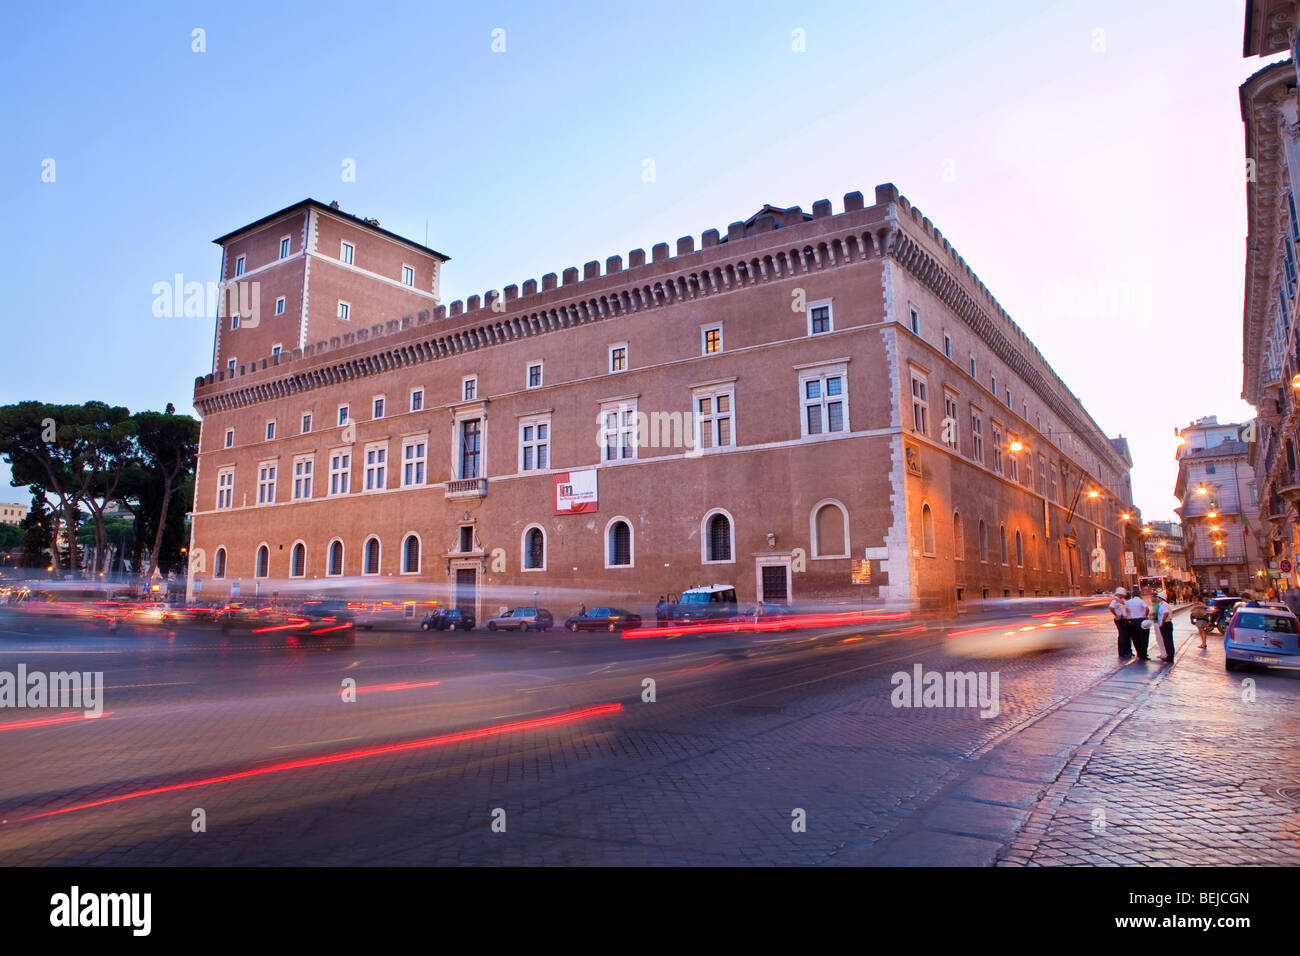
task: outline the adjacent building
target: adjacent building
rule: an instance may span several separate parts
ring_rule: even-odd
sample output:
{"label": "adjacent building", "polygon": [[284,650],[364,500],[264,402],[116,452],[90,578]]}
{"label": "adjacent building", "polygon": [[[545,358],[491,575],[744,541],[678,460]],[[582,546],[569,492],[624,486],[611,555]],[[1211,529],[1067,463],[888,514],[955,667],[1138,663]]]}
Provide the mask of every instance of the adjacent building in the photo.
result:
{"label": "adjacent building", "polygon": [[1257,510],[1256,474],[1249,460],[1251,423],[1219,423],[1216,416],[1207,416],[1191,423],[1179,431],[1178,470],[1174,493],[1182,504],[1175,510],[1180,515],[1187,566],[1200,587],[1211,590],[1222,589],[1237,593],[1246,588],[1258,587],[1266,576],[1257,540],[1250,523]]}
{"label": "adjacent building", "polygon": [[10,503],[0,503],[0,524],[20,525],[25,518],[29,509],[29,505]]}
{"label": "adjacent building", "polygon": [[[1300,192],[1300,104],[1297,100],[1297,69],[1295,55],[1256,71],[1240,88],[1240,106],[1245,129],[1248,228],[1243,323],[1243,398],[1257,409],[1257,424],[1245,437],[1258,495],[1250,506],[1255,542],[1263,557],[1265,575],[1286,584],[1297,585],[1296,566],[1300,543],[1296,506],[1300,499],[1300,470],[1297,459],[1300,434],[1300,335],[1297,331],[1297,291],[1300,286],[1300,217],[1297,213],[1297,196]],[[1244,56],[1267,56],[1294,50],[1299,22],[1295,0],[1249,0],[1246,6]]]}
{"label": "adjacent building", "polygon": [[1186,553],[1181,523],[1174,521],[1153,520],[1146,525],[1147,532],[1144,536],[1144,548],[1146,555],[1147,574],[1151,576],[1163,576],[1182,582],[1188,582],[1193,579],[1187,566]]}
{"label": "adjacent building", "polygon": [[743,222],[632,251],[443,305],[437,300],[443,255],[310,199],[220,237],[224,282],[261,282],[257,323],[246,321],[252,292],[231,293],[217,331],[212,370],[196,380],[194,400],[202,420],[191,542],[190,594],[401,593],[452,602],[479,615],[507,604],[541,602],[564,614],[580,602],[642,608],[701,583],[733,583],[744,601],[838,602],[903,601],[950,612],[1002,597],[1090,593],[1121,581],[1125,514],[1132,511],[1128,456],[1101,429],[938,229],[889,183],[868,204],[858,192],[804,209],[764,205]]}

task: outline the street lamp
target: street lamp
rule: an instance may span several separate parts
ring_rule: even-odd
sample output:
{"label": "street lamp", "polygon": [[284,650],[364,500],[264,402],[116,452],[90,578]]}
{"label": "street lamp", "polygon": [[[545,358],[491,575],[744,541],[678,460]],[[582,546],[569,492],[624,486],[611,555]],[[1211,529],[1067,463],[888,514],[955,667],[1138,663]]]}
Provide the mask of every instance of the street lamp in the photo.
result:
{"label": "street lamp", "polygon": [[1090,489],[1087,494],[1087,497],[1091,499],[1096,499],[1100,497],[1099,492],[1095,489]]}
{"label": "street lamp", "polygon": [[1019,440],[1013,439],[1008,446],[1010,451],[1014,453],[1022,451],[1024,446]]}
{"label": "street lamp", "polygon": [[1121,515],[1121,519],[1125,521],[1131,520],[1131,513],[1126,512]]}
{"label": "street lamp", "polygon": [[1196,489],[1196,494],[1201,496],[1208,494],[1208,488],[1204,484],[1200,484]]}

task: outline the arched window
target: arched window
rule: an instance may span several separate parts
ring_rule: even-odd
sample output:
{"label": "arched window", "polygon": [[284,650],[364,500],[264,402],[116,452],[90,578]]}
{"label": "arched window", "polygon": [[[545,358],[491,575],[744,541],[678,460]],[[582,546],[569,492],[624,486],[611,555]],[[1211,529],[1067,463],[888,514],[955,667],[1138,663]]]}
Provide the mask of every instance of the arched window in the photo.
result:
{"label": "arched window", "polygon": [[732,562],[733,555],[732,523],[727,514],[718,511],[705,519],[705,548],[704,561],[709,562]]}
{"label": "arched window", "polygon": [[402,551],[402,572],[411,574],[420,573],[420,540],[416,534],[411,533],[404,539]]}
{"label": "arched window", "polygon": [[614,519],[608,527],[607,538],[607,566],[632,566],[632,535],[630,526],[624,519]]}
{"label": "arched window", "polygon": [[363,574],[378,575],[380,562],[380,543],[378,538],[372,537],[366,540],[363,551]]}
{"label": "arched window", "polygon": [[931,509],[928,504],[924,504],[922,510],[922,554],[935,555],[935,535],[933,518]]}
{"label": "arched window", "polygon": [[1000,559],[1002,564],[1008,564],[1008,549],[1006,532],[1004,525],[1000,525],[999,529],[1000,541]]}
{"label": "arched window", "polygon": [[225,547],[217,548],[214,560],[214,570],[213,574],[214,578],[224,578],[226,574],[226,562],[227,556]]}
{"label": "arched window", "polygon": [[813,558],[839,558],[848,557],[849,547],[848,518],[846,509],[837,501],[827,501],[820,502],[812,509],[811,536],[813,548]]}
{"label": "arched window", "polygon": [[344,560],[344,547],[342,542],[336,539],[330,544],[328,556],[327,574],[331,576],[339,576],[343,574]]}
{"label": "arched window", "polygon": [[983,518],[978,523],[978,536],[980,559],[983,562],[987,562],[989,554],[987,528]]}
{"label": "arched window", "polygon": [[259,578],[267,578],[269,571],[269,549],[267,545],[262,545],[257,549],[255,568],[255,576]]}
{"label": "arched window", "polygon": [[1023,545],[1021,532],[1018,529],[1015,534],[1015,539],[1016,559],[1017,567],[1024,567]]}
{"label": "arched window", "polygon": [[545,535],[542,529],[538,527],[532,527],[526,531],[524,538],[524,544],[523,567],[528,570],[540,570],[545,568]]}
{"label": "arched window", "polygon": [[964,540],[964,527],[960,514],[954,511],[953,518],[954,552],[954,558],[957,560],[964,560],[964,551],[965,547]]}
{"label": "arched window", "polygon": [[291,555],[290,577],[303,577],[305,574],[305,566],[306,552],[304,543],[299,542],[294,545]]}

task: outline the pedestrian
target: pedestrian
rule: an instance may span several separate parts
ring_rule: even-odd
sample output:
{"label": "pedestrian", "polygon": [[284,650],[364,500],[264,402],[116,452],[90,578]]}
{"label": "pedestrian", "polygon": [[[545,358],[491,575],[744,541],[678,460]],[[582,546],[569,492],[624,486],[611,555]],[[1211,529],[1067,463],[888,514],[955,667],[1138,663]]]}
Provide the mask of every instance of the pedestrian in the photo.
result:
{"label": "pedestrian", "polygon": [[660,595],[656,608],[656,619],[658,624],[663,624],[667,613],[668,605],[664,595]]}
{"label": "pedestrian", "polygon": [[1190,613],[1191,624],[1197,629],[1200,640],[1200,649],[1205,649],[1207,645],[1208,612],[1205,604],[1198,598],[1193,604]]}
{"label": "pedestrian", "polygon": [[1148,630],[1142,626],[1147,617],[1149,608],[1147,603],[1136,589],[1124,603],[1126,611],[1126,623],[1130,638],[1138,659],[1144,661],[1148,660],[1148,643],[1149,637]]}
{"label": "pedestrian", "polygon": [[1282,600],[1294,615],[1300,616],[1300,589],[1293,584],[1289,584],[1282,596]]}
{"label": "pedestrian", "polygon": [[1175,655],[1173,635],[1172,608],[1164,591],[1157,591],[1152,609],[1152,637],[1158,632],[1163,649],[1163,660],[1172,665]]}
{"label": "pedestrian", "polygon": [[1129,627],[1127,621],[1127,613],[1124,601],[1127,596],[1127,590],[1122,587],[1117,587],[1108,608],[1112,614],[1117,630],[1117,642],[1118,655],[1120,659],[1127,659],[1133,656]]}
{"label": "pedestrian", "polygon": [[582,603],[578,611],[577,616],[581,617],[586,615],[587,609],[585,603]]}

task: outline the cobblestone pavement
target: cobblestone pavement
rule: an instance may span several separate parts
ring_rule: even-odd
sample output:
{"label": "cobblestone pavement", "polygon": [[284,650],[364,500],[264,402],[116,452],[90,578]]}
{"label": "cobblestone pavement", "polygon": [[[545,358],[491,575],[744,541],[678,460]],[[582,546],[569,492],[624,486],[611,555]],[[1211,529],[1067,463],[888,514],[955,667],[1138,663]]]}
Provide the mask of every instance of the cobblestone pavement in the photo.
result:
{"label": "cobblestone pavement", "polygon": [[1122,670],[1096,691],[1123,706],[1074,755],[1061,777],[1050,786],[1022,832],[1004,852],[1000,865],[1295,865],[1300,862],[1300,769],[1296,743],[1300,736],[1300,673],[1254,668],[1229,673],[1224,670],[1222,641],[1211,638],[1205,651],[1193,634],[1181,635],[1173,667],[1144,672],[1136,665]]}
{"label": "cobblestone pavement", "polygon": [[[1225,824],[1211,774],[1258,772],[1258,786],[1236,780],[1232,848],[1293,854],[1286,805],[1260,788],[1296,779],[1285,719],[1294,677],[1224,672],[1212,649],[1204,665],[1185,657],[1170,671],[1117,664],[1112,627],[1094,612],[1051,617],[1020,610],[1004,620],[944,628],[908,621],[891,630],[826,630],[810,634],[642,641],[547,636],[451,638],[390,634],[319,649],[160,633],[116,641],[0,629],[0,666],[103,668],[112,717],[7,731],[0,713],[0,854],[9,864],[831,864],[990,864],[1054,861],[1046,854],[1092,843],[1092,852],[1150,853],[1159,840],[1183,849],[1195,835],[1146,834],[1162,814],[1130,798],[1175,793],[1171,779],[1203,796],[1200,834]],[[997,714],[986,719],[972,706],[897,707],[896,682],[919,665],[925,672],[998,674]],[[1222,697],[1245,675],[1257,680],[1256,711]],[[621,709],[560,723],[525,723],[607,702]],[[362,690],[356,705],[339,703],[339,680],[352,675]],[[1105,844],[1092,839],[1098,792],[1105,796]],[[641,699],[646,677],[656,680],[656,702]],[[1117,749],[1132,727],[1140,728],[1130,750]],[[197,808],[206,816],[203,833],[191,826]],[[1204,755],[1189,776],[1187,750]],[[1172,717],[1148,717],[1175,701]]]}

